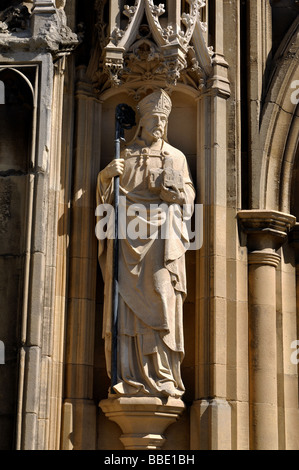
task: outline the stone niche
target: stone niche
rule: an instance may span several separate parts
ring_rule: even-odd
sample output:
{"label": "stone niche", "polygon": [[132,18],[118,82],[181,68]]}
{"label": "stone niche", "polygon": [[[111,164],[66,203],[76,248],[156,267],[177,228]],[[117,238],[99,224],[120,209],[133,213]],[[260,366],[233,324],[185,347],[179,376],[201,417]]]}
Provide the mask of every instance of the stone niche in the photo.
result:
{"label": "stone niche", "polygon": [[[0,367],[0,427],[1,431],[0,440],[0,449],[13,449],[14,439],[15,416],[17,397],[17,376],[18,350],[20,343],[20,324],[22,304],[23,276],[24,267],[26,228],[28,215],[26,211],[32,132],[33,102],[32,93],[28,84],[18,70],[8,68],[0,70],[0,188],[0,335],[0,339],[5,341],[5,367]],[[28,76],[30,72],[28,67]]]}
{"label": "stone niche", "polygon": [[[174,449],[188,450],[190,445],[190,426],[189,415],[190,407],[194,399],[195,377],[194,361],[195,353],[195,285],[196,269],[194,252],[190,251],[186,255],[186,262],[188,289],[188,295],[184,305],[184,321],[185,355],[182,365],[182,377],[186,390],[183,400],[186,405],[185,411],[176,423],[170,425],[165,432],[166,441],[161,450]],[[173,107],[169,118],[168,135],[169,143],[180,150],[186,155],[194,183],[196,184],[197,124],[197,106],[193,97],[180,91],[174,91],[171,95]],[[102,115],[102,125],[101,170],[114,158],[114,144],[115,108],[120,103],[126,103],[136,110],[138,101],[121,90],[120,93],[110,96],[103,102]],[[98,402],[107,398],[109,383],[105,369],[104,344],[101,340],[102,316],[97,314],[103,310],[103,287],[101,274],[99,269],[98,274],[97,295],[95,351],[94,398]],[[99,408],[97,427],[98,442],[96,447],[100,450],[120,450],[124,448],[120,439],[122,434],[120,427],[106,417],[103,411]],[[131,130],[126,132],[126,142],[132,140],[136,131],[136,126]],[[136,120],[138,126],[138,115],[136,111]]]}

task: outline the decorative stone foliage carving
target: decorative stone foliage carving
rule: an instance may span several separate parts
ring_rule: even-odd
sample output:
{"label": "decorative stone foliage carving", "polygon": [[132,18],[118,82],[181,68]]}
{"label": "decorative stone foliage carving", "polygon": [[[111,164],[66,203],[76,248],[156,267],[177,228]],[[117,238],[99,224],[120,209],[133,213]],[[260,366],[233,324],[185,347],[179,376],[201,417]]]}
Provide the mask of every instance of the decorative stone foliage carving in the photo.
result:
{"label": "decorative stone foliage carving", "polygon": [[[134,6],[125,5],[123,12],[119,15],[118,2],[110,3],[110,24],[105,23],[104,11],[108,3],[97,0],[95,7],[98,19],[97,24],[99,45],[102,51],[100,66],[96,73],[97,86],[101,92],[112,86],[127,85],[137,85],[132,87],[139,97],[139,90],[145,86],[145,82],[156,82],[158,86],[166,82],[169,86],[174,85],[179,81],[197,89],[202,87],[211,70],[211,56],[213,52],[207,45],[204,38],[204,33],[206,26],[201,20],[201,10],[205,5],[205,1],[199,0],[188,0],[181,6],[181,2],[174,0],[166,5],[162,3],[157,5],[153,0],[136,0]],[[197,47],[192,44],[195,35]]]}

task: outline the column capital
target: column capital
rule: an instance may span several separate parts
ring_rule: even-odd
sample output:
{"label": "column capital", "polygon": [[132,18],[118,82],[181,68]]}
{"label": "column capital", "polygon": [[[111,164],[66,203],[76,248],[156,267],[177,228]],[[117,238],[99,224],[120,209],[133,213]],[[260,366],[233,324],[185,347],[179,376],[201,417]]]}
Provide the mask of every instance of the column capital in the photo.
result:
{"label": "column capital", "polygon": [[247,246],[250,251],[274,250],[275,251],[279,249],[282,245],[291,229],[296,224],[296,218],[289,214],[271,210],[245,210],[238,213],[238,218],[241,229],[247,234]]}

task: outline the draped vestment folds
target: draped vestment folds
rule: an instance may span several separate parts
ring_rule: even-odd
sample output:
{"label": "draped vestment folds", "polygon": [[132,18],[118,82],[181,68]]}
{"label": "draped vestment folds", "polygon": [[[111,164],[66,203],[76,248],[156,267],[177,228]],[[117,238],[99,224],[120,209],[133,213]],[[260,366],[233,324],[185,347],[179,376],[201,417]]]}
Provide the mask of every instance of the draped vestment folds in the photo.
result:
{"label": "draped vestment folds", "polygon": [[[120,395],[182,396],[184,389],[181,377],[180,367],[184,354],[183,321],[183,303],[186,296],[186,284],[185,253],[188,247],[188,236],[183,223],[183,208],[177,205],[175,210],[180,212],[180,237],[171,237],[175,219],[177,225],[179,218],[168,216],[168,236],[162,236],[163,226],[158,208],[162,204],[171,205],[160,200],[159,192],[152,191],[149,187],[149,173],[151,169],[163,170],[166,159],[171,159],[173,169],[183,175],[183,190],[187,204],[193,209],[195,193],[185,156],[178,150],[163,141],[161,148],[154,150],[145,148],[143,141],[136,141],[123,152],[122,157],[125,161],[125,170],[120,179],[120,191],[127,213],[127,224],[125,229],[134,221],[138,220],[139,230],[142,224],[146,234],[154,221],[158,236],[133,239],[126,232],[119,242],[119,310],[118,333],[118,381],[113,390]],[[99,240],[99,260],[105,284],[103,331],[105,342],[107,372],[111,373],[111,330],[113,258],[113,239]],[[113,204],[113,181],[108,184],[103,184],[100,173],[98,178],[97,193],[97,204]],[[132,204],[138,204],[145,208],[146,215],[140,211],[137,218],[130,211]]]}

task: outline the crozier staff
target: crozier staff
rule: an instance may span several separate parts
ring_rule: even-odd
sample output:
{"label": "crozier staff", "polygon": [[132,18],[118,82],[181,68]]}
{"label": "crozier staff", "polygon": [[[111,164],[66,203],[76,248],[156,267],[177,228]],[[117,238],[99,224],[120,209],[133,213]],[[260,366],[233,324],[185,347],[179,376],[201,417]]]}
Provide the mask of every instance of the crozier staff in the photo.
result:
{"label": "crozier staff", "polygon": [[[183,303],[186,296],[186,281],[185,256],[187,240],[184,232],[181,239],[171,236],[172,225],[169,224],[169,238],[165,239],[160,236],[162,227],[158,227],[158,236],[133,239],[129,237],[119,240],[119,256],[118,337],[116,380],[112,391],[118,395],[135,396],[166,396],[181,397],[184,392],[180,368],[184,353],[183,322]],[[157,207],[162,204],[178,206],[182,212],[184,204],[194,205],[195,192],[185,156],[167,142],[167,133],[168,119],[172,106],[170,98],[162,89],[144,98],[139,104],[140,122],[135,138],[123,151],[120,159],[112,161],[98,176],[97,197],[99,204],[113,204],[115,187],[113,177],[120,175],[120,196],[124,196],[127,210],[134,204],[142,204],[152,217],[152,207]],[[113,265],[113,240],[99,240],[99,260],[105,284],[103,335],[105,339],[105,353],[108,376],[111,376],[111,341],[112,327],[111,320]],[[151,220],[142,218],[139,223],[147,224],[150,230]],[[130,223],[130,215],[126,222]]]}
{"label": "crozier staff", "polygon": [[118,309],[119,287],[118,279],[119,265],[119,235],[118,231],[119,219],[119,176],[122,172],[119,166],[120,157],[121,141],[124,140],[124,129],[128,130],[135,126],[135,114],[132,108],[125,104],[121,104],[117,106],[115,116],[115,158],[113,163],[115,163],[114,188],[114,213],[115,217],[114,224],[113,260],[112,300],[112,304],[111,345],[111,383],[112,393],[114,393],[113,387],[117,384],[117,361],[118,343],[117,339],[118,335]]}

